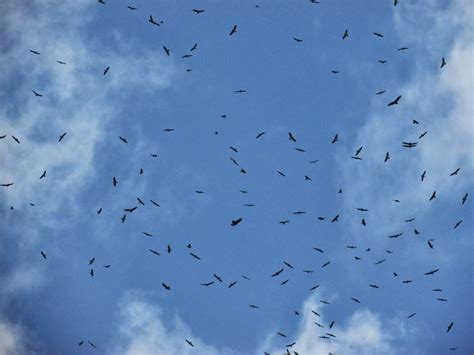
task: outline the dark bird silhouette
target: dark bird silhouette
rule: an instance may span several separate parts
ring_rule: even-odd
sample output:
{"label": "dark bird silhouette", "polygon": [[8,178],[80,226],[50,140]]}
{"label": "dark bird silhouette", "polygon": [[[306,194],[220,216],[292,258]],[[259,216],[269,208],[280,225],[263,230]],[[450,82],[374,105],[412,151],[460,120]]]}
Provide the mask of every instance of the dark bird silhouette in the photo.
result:
{"label": "dark bird silhouette", "polygon": [[103,74],[105,76],[107,74],[110,69],[110,66],[108,66],[104,69]]}
{"label": "dark bird silhouette", "polygon": [[377,288],[378,290],[379,286],[375,284],[369,284],[369,286],[373,288]]}
{"label": "dark bird silhouette", "polygon": [[313,247],[313,249],[321,253],[325,253],[324,252],[322,249],[316,247]]}
{"label": "dark bird silhouette", "polygon": [[245,93],[248,91],[241,89],[237,90],[236,89],[235,93]]}
{"label": "dark bird silhouette", "polygon": [[100,214],[102,212],[102,208],[100,208],[95,212],[98,214]]}
{"label": "dark bird silhouette", "polygon": [[284,225],[290,222],[289,220],[282,220],[284,221],[279,221],[280,224]]}
{"label": "dark bird silhouette", "polygon": [[97,348],[95,344],[90,341],[88,341],[89,345],[95,348]]}
{"label": "dark bird silhouette", "polygon": [[416,218],[411,218],[406,220],[405,219],[405,223],[409,223],[414,221],[415,219]]}
{"label": "dark bird silhouette", "polygon": [[95,259],[95,257],[89,260],[89,265],[92,265],[94,263]]}
{"label": "dark bird silhouette", "polygon": [[402,142],[403,147],[409,148],[413,148],[417,146],[418,142]]}
{"label": "dark bird silhouette", "polygon": [[397,234],[388,236],[388,238],[397,238],[401,236],[402,234],[403,236],[403,233],[399,233]]}
{"label": "dark bird silhouette", "polygon": [[442,68],[447,64],[444,57],[443,56],[442,61],[440,67],[441,68]]}
{"label": "dark bird silhouette", "polygon": [[361,152],[363,148],[363,146],[361,146],[361,147],[357,149],[354,156],[358,156]]}
{"label": "dark bird silhouette", "polygon": [[330,71],[334,74],[337,74],[341,72],[337,70],[332,70]]}
{"label": "dark bird silhouette", "polygon": [[455,171],[450,174],[450,176],[452,176],[457,175],[460,170],[460,168],[457,168]]}
{"label": "dark bird silhouette", "polygon": [[410,314],[407,318],[407,319],[411,318],[417,314],[415,313]]}
{"label": "dark bird silhouette", "polygon": [[401,95],[399,95],[396,99],[390,102],[387,106],[390,106],[397,105],[400,99],[401,99]]}
{"label": "dark bird silhouette", "polygon": [[194,347],[194,345],[190,340],[186,339],[185,338],[186,343],[190,345],[192,347]]}
{"label": "dark bird silhouette", "polygon": [[402,47],[398,48],[398,51],[403,51],[408,50],[408,47]]}
{"label": "dark bird silhouette", "polygon": [[295,148],[295,150],[301,152],[305,152],[305,150],[301,148]]}
{"label": "dark bird silhouette", "polygon": [[360,304],[360,301],[358,299],[354,298],[351,297],[351,301],[352,300],[355,302]]}
{"label": "dark bird silhouette", "polygon": [[358,211],[364,212],[368,212],[368,209],[364,208],[357,208]]}
{"label": "dark bird silhouette", "polygon": [[238,149],[232,146],[228,147],[236,153],[238,153]]}
{"label": "dark bird silhouette", "polygon": [[342,37],[343,40],[347,38],[349,36],[348,31],[347,29],[346,29]]}
{"label": "dark bird silhouette", "polygon": [[424,180],[426,176],[426,171],[423,171],[423,172],[420,177],[421,177],[421,181],[425,181]]}
{"label": "dark bird silhouette", "polygon": [[171,55],[170,54],[170,50],[165,46],[163,46],[163,48],[167,56]]}
{"label": "dark bird silhouette", "polygon": [[399,0],[394,0],[394,6],[397,6],[399,2]]}
{"label": "dark bird silhouette", "polygon": [[126,219],[126,214],[124,214],[121,218],[121,222],[124,223]]}
{"label": "dark bird silhouette", "polygon": [[447,302],[448,300],[444,298],[437,298],[438,301],[443,302]]}
{"label": "dark bird silhouette", "polygon": [[237,283],[237,281],[233,281],[235,282],[231,282],[228,286],[228,288],[230,288],[236,285]]}
{"label": "dark bird silhouette", "polygon": [[320,285],[318,285],[320,284],[316,285],[310,288],[309,291],[313,291],[317,289],[317,287],[318,289]]}
{"label": "dark bird silhouette", "polygon": [[171,287],[168,285],[164,283],[162,283],[162,286],[167,290],[171,290]]}
{"label": "dark bird silhouette", "polygon": [[39,179],[42,179],[46,177],[46,169],[42,174]]}
{"label": "dark bird silhouette", "polygon": [[167,132],[172,132],[175,130],[171,128],[167,128],[162,131]]}
{"label": "dark bird silhouette", "polygon": [[433,249],[433,246],[432,241],[434,241],[434,239],[429,239],[427,242],[428,246],[432,249]]}
{"label": "dark bird silhouette", "polygon": [[380,38],[384,37],[381,33],[373,32],[374,35],[378,37],[382,37]]}
{"label": "dark bird silhouette", "polygon": [[1,136],[0,135],[0,139],[4,139],[7,135],[6,134]]}
{"label": "dark bird silhouette", "polygon": [[93,277],[94,277],[94,271],[92,268],[89,273],[90,276]]}
{"label": "dark bird silhouette", "polygon": [[191,49],[189,50],[192,51],[193,51],[197,49],[198,43],[195,43]]}
{"label": "dark bird silhouette", "polygon": [[411,283],[414,281],[412,280],[403,280],[402,283],[409,284],[407,283]]}
{"label": "dark bird silhouette", "polygon": [[256,139],[257,139],[264,135],[266,132],[260,132],[262,133],[258,133],[256,137]]}
{"label": "dark bird silhouette", "polygon": [[277,169],[277,173],[282,176],[285,177],[287,176],[282,172],[278,170]]}
{"label": "dark bird silhouette", "polygon": [[46,261],[47,257],[47,254],[43,251],[40,252],[42,256]]}
{"label": "dark bird silhouette", "polygon": [[167,250],[168,254],[170,254],[172,250],[171,246],[169,245],[167,245]]}
{"label": "dark bird silhouette", "polygon": [[231,36],[235,33],[237,32],[237,25],[234,25],[230,33],[229,32],[229,36]]}
{"label": "dark bird silhouette", "polygon": [[67,132],[65,132],[59,136],[59,138],[58,142],[61,142],[65,136]]}
{"label": "dark bird silhouette", "polygon": [[281,268],[281,269],[275,272],[271,275],[271,277],[275,277],[281,274],[284,270],[284,268]]}
{"label": "dark bird silhouette", "polygon": [[413,119],[412,118],[412,123],[415,124],[419,124],[419,122],[417,120]]}
{"label": "dark bird silhouette", "polygon": [[156,202],[152,200],[149,201],[154,205],[158,207],[160,207],[160,205]]}
{"label": "dark bird silhouette", "polygon": [[150,237],[154,236],[150,233],[146,232],[142,232],[145,236]]}
{"label": "dark bird silhouette", "polygon": [[137,8],[129,5],[127,5],[128,9],[132,11],[137,10]]}
{"label": "dark bird silhouette", "polygon": [[336,134],[333,139],[331,143],[333,144],[339,141],[338,138],[338,134]]}
{"label": "dark bird silhouette", "polygon": [[41,55],[39,54],[41,53],[35,50],[31,50],[30,48],[30,52],[37,55]]}
{"label": "dark bird silhouette", "polygon": [[82,339],[78,344],[78,346],[82,346],[84,342]]}
{"label": "dark bird silhouette", "polygon": [[34,90],[32,90],[32,91],[36,97],[42,97],[43,95]]}
{"label": "dark bird silhouette", "polygon": [[466,192],[462,199],[462,205],[465,204],[466,201],[468,196],[468,192],[467,194]]}
{"label": "dark bird silhouette", "polygon": [[279,332],[277,332],[278,335],[282,337],[286,337],[287,336],[283,333]]}
{"label": "dark bird silhouette", "polygon": [[127,139],[123,137],[119,136],[119,138],[122,142],[127,143],[128,143]]}
{"label": "dark bird silhouette", "polygon": [[283,261],[284,264],[290,268],[293,268],[291,269],[295,268],[289,263],[285,261]]}
{"label": "dark bird silhouette", "polygon": [[329,261],[325,263],[320,267],[323,268],[324,268],[330,264],[330,261]]}
{"label": "dark bird silhouette", "polygon": [[386,91],[387,90],[383,90],[378,92],[374,95],[381,95],[385,93]]}
{"label": "dark bird silhouette", "polygon": [[436,189],[432,194],[429,200],[430,201],[436,198]]}
{"label": "dark bird silhouette", "polygon": [[289,279],[285,280],[282,282],[281,281],[281,285],[284,285],[288,283]]}
{"label": "dark bird silhouette", "polygon": [[334,319],[329,325],[329,329],[333,329],[331,328],[333,327],[335,323]]}
{"label": "dark bird silhouette", "polygon": [[205,10],[203,9],[193,9],[192,11],[196,13],[197,14],[199,14],[205,12]]}
{"label": "dark bird silhouette", "polygon": [[447,333],[448,332],[452,329],[454,322],[452,322],[448,325],[447,329]]}
{"label": "dark bird silhouette", "polygon": [[288,132],[289,140],[294,141],[292,142],[296,142],[296,140],[291,132]]}
{"label": "dark bird silhouette", "polygon": [[105,268],[109,268],[112,266],[109,264],[105,265],[102,266]]}
{"label": "dark bird silhouette", "polygon": [[214,284],[214,281],[210,281],[212,282],[202,283],[200,285],[208,287],[213,284]]}
{"label": "dark bird silhouette", "polygon": [[214,273],[213,275],[219,282],[223,282],[221,277],[217,275]]}
{"label": "dark bird silhouette", "polygon": [[390,158],[389,152],[386,152],[385,159],[384,157],[384,162],[387,162]]}
{"label": "dark bird silhouette", "polygon": [[337,215],[330,221],[333,223],[337,221],[338,221],[339,217],[339,215]]}
{"label": "dark bird silhouette", "polygon": [[195,190],[195,192],[199,194],[203,194],[205,192],[200,190]]}
{"label": "dark bird silhouette", "polygon": [[304,214],[307,212],[303,211],[296,211],[292,213],[295,215],[299,215]]}
{"label": "dark bird silhouette", "polygon": [[160,26],[160,23],[156,22],[152,16],[153,15],[149,15],[149,17],[148,22],[149,22],[154,25],[159,26]]}
{"label": "dark bird silhouette", "polygon": [[136,198],[139,203],[139,204],[144,205],[145,205],[143,201],[138,197]]}
{"label": "dark bird silhouette", "polygon": [[453,229],[456,229],[462,222],[462,220],[460,220],[454,225]]}
{"label": "dark bird silhouette", "polygon": [[61,61],[57,60],[56,62],[62,65],[66,65],[66,62]]}
{"label": "dark bird silhouette", "polygon": [[138,207],[136,206],[132,208],[122,209],[126,212],[127,212],[131,213],[137,209]]}
{"label": "dark bird silhouette", "polygon": [[418,138],[421,139],[422,138],[426,135],[428,131],[426,131],[422,133]]}
{"label": "dark bird silhouette", "polygon": [[13,185],[15,183],[3,183],[5,184],[0,184],[1,187],[8,187]]}
{"label": "dark bird silhouette", "polygon": [[432,275],[439,271],[439,269],[436,269],[432,270],[428,272],[424,273],[424,275]]}
{"label": "dark bird silhouette", "polygon": [[378,60],[379,63],[384,64],[388,61],[385,60]]}
{"label": "dark bird silhouette", "polygon": [[190,251],[190,255],[194,258],[200,260],[202,259],[197,255],[191,252]]}
{"label": "dark bird silhouette", "polygon": [[237,218],[239,219],[233,220],[231,222],[231,226],[235,226],[239,224],[240,222],[241,224],[242,218]]}
{"label": "dark bird silhouette", "polygon": [[298,43],[303,42],[303,40],[295,37],[292,38]]}
{"label": "dark bird silhouette", "polygon": [[158,256],[162,255],[158,252],[158,251],[151,249],[149,249],[150,252]]}

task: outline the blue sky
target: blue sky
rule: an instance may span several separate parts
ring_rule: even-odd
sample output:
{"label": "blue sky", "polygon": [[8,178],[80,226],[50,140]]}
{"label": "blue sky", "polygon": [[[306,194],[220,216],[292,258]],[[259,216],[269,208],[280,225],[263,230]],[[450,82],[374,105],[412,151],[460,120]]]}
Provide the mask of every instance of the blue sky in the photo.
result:
{"label": "blue sky", "polygon": [[[325,1],[195,2],[106,0],[104,5],[91,0],[72,1],[40,0],[22,4],[8,0],[0,5],[1,50],[0,63],[0,137],[0,184],[15,183],[0,189],[0,354],[236,354],[283,353],[288,348],[301,354],[418,354],[473,353],[473,272],[472,214],[473,141],[472,4],[468,1],[402,1],[395,7],[392,1]],[[414,149],[402,148],[401,141],[420,142]],[[158,27],[147,22],[150,13],[162,25]],[[243,221],[233,228],[229,223],[239,217]],[[399,105],[386,106],[401,94]],[[361,146],[360,160],[350,159]],[[137,206],[133,214],[122,211]],[[329,332],[337,337],[319,338]],[[235,24],[238,33],[228,35]],[[287,139],[291,131],[297,142]],[[440,69],[443,56],[448,64]],[[283,268],[281,275],[269,276]]]}

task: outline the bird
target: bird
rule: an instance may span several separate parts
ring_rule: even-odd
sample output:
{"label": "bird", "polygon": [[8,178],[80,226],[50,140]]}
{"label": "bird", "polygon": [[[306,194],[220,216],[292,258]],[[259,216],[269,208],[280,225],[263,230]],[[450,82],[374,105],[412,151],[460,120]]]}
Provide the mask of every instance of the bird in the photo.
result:
{"label": "bird", "polygon": [[102,208],[100,208],[95,212],[98,214],[100,214],[102,212]]}
{"label": "bird", "polygon": [[287,176],[282,172],[278,170],[277,169],[277,173],[282,176],[285,177]]}
{"label": "bird", "polygon": [[60,142],[61,142],[66,135],[67,132],[65,132],[59,136],[58,144]]}
{"label": "bird", "polygon": [[87,342],[93,347],[96,348],[96,345],[90,341]]}
{"label": "bird", "polygon": [[460,168],[458,168],[449,175],[452,176],[457,175],[460,170]]}
{"label": "bird", "polygon": [[168,285],[164,283],[162,283],[163,288],[165,288],[167,290],[171,290],[171,287]]}
{"label": "bird", "polygon": [[197,14],[199,14],[205,12],[205,10],[203,9],[193,9],[192,11],[196,13]]}
{"label": "bird", "polygon": [[360,304],[360,301],[358,299],[354,298],[351,297],[351,301],[352,300],[355,302]]}
{"label": "bird", "polygon": [[167,56],[171,55],[170,54],[170,50],[165,46],[163,46],[163,48]]}
{"label": "bird", "polygon": [[20,144],[20,140],[16,137],[12,135],[13,136],[11,136],[14,141],[18,144]]}
{"label": "bird", "polygon": [[334,326],[335,322],[334,319],[329,325],[329,329],[330,329]]}
{"label": "bird", "polygon": [[122,209],[126,212],[127,212],[131,213],[137,209],[139,207],[135,206],[131,208]]}
{"label": "bird", "polygon": [[466,201],[468,196],[468,192],[467,194],[466,192],[462,199],[462,206]]}
{"label": "bird", "polygon": [[89,265],[92,265],[94,263],[95,259],[95,257],[89,260]]}
{"label": "bird", "polygon": [[427,242],[428,246],[432,249],[433,249],[433,246],[432,241],[434,241],[434,239],[429,239]]}
{"label": "bird", "polygon": [[229,32],[229,36],[231,36],[235,33],[237,32],[237,25],[234,25],[233,28],[232,27],[230,34]]}
{"label": "bird", "polygon": [[394,6],[397,6],[399,2],[399,0],[394,0],[393,4],[394,2]]}
{"label": "bird", "polygon": [[399,100],[401,99],[401,95],[400,94],[397,98],[390,102],[387,106],[399,105],[398,104]]}
{"label": "bird", "polygon": [[239,224],[240,222],[241,224],[242,218],[237,218],[239,219],[233,220],[231,222],[231,226],[235,226]]}
{"label": "bird", "polygon": [[462,220],[460,220],[454,225],[453,229],[456,229],[462,222]]}
{"label": "bird", "polygon": [[284,270],[284,268],[282,268],[280,269],[272,274],[271,273],[271,277],[275,277],[281,274]]}
{"label": "bird", "polygon": [[82,339],[78,344],[78,346],[82,346],[84,342]]}
{"label": "bird", "polygon": [[228,288],[231,288],[237,284],[237,281],[235,281],[231,282],[228,286]]}
{"label": "bird", "polygon": [[374,35],[378,37],[384,37],[381,33],[373,32]]}
{"label": "bird", "polygon": [[241,89],[237,90],[236,89],[235,93],[245,93],[248,91]]}
{"label": "bird", "polygon": [[424,180],[426,176],[426,170],[422,172],[424,173],[421,174],[421,181],[425,181]]}
{"label": "bird", "polygon": [[284,225],[290,222],[289,220],[282,220],[284,221],[279,221],[280,224]]}
{"label": "bird", "polygon": [[401,236],[402,234],[403,236],[403,233],[399,233],[397,234],[388,236],[388,238],[397,238]]}
{"label": "bird", "polygon": [[166,132],[172,132],[175,130],[172,128],[167,128],[162,131]]}
{"label": "bird", "polygon": [[146,204],[138,197],[136,198],[139,204],[144,205]]}
{"label": "bird", "polygon": [[318,289],[320,285],[318,285],[320,284],[316,285],[310,288],[309,291],[313,291],[317,289],[317,287]]}
{"label": "bird", "polygon": [[46,261],[47,257],[47,254],[43,251],[40,252],[42,256]]}
{"label": "bird", "polygon": [[35,50],[30,49],[29,51],[34,54],[39,55],[40,55],[40,52],[39,52]]}
{"label": "bird", "polygon": [[128,143],[127,139],[121,136],[119,136],[119,139],[124,143]]}
{"label": "bird", "polygon": [[298,43],[303,42],[303,40],[295,37],[292,38]]}
{"label": "bird", "polygon": [[160,26],[160,23],[156,22],[152,16],[153,15],[149,15],[149,17],[148,22],[149,22],[154,25],[159,26]]}
{"label": "bird", "polygon": [[104,76],[109,72],[110,68],[110,66],[108,66],[104,69],[103,74]]}
{"label": "bird", "polygon": [[420,139],[424,137],[428,132],[429,131],[426,131],[422,133],[418,138]]}
{"label": "bird", "polygon": [[321,253],[325,253],[324,252],[322,249],[316,247],[313,247],[313,249]]}
{"label": "bird", "polygon": [[32,90],[32,91],[36,97],[42,97],[43,95],[34,90]]}
{"label": "bird", "polygon": [[289,263],[285,261],[283,261],[284,264],[290,268],[293,268],[291,269],[295,268]]}
{"label": "bird", "polygon": [[186,339],[185,338],[186,343],[190,345],[192,347],[194,347],[194,345],[190,340]]}
{"label": "bird", "polygon": [[344,32],[344,33],[342,37],[343,40],[347,38],[349,36],[348,31],[348,30],[347,28]]}
{"label": "bird", "polygon": [[282,337],[286,337],[286,335],[285,334],[281,332],[277,332],[278,335]]}
{"label": "bird", "polygon": [[152,200],[149,201],[154,205],[158,207],[160,207],[160,205],[156,202]]}
{"label": "bird", "polygon": [[39,179],[42,179],[46,177],[46,169],[42,174]]}
{"label": "bird", "polygon": [[214,273],[213,275],[219,282],[223,282],[222,278]]}
{"label": "bird", "polygon": [[415,313],[410,314],[407,318],[407,319],[411,318],[417,314]]}
{"label": "bird", "polygon": [[93,277],[94,277],[94,271],[92,268],[89,273],[90,276]]}
{"label": "bird", "polygon": [[112,266],[109,264],[105,265],[102,266],[105,268],[109,268]]}
{"label": "bird", "polygon": [[151,237],[154,236],[150,233],[146,232],[142,232],[145,236]]}
{"label": "bird", "polygon": [[390,158],[389,152],[386,152],[384,160],[384,162],[387,162]]}
{"label": "bird", "polygon": [[332,70],[330,71],[334,74],[337,74],[341,72],[337,70]]}
{"label": "bird", "polygon": [[333,223],[338,221],[339,215],[337,215],[330,221]]}
{"label": "bird", "polygon": [[426,275],[432,275],[439,271],[439,269],[436,269],[429,271],[423,274]]}
{"label": "bird", "polygon": [[131,11],[137,10],[137,8],[129,5],[127,5],[128,9],[133,10]]}
{"label": "bird", "polygon": [[161,255],[158,251],[151,249],[149,249],[150,252],[156,255],[160,256]]}
{"label": "bird", "polygon": [[331,143],[333,144],[339,141],[338,138],[338,134],[336,134],[333,139]]}
{"label": "bird", "polygon": [[205,192],[201,190],[196,190],[194,191],[198,194],[202,194]]}
{"label": "bird", "polygon": [[214,281],[210,281],[212,282],[202,283],[200,285],[208,287],[213,284],[214,284]]}
{"label": "bird", "polygon": [[383,90],[378,92],[374,95],[381,95],[385,93],[386,91],[387,90]]}
{"label": "bird", "polygon": [[419,123],[416,119],[412,119],[412,123],[415,124],[419,124]]}
{"label": "bird", "polygon": [[0,184],[1,187],[8,187],[14,185],[14,183],[2,183],[4,184]]}
{"label": "bird", "polygon": [[375,284],[369,284],[370,287],[375,288],[379,288],[379,286]]}
{"label": "bird", "polygon": [[408,50],[408,47],[402,47],[398,48],[398,51],[403,51]]}
{"label": "bird", "polygon": [[190,251],[190,255],[194,258],[200,260],[202,259],[197,255],[191,252]]}
{"label": "bird", "polygon": [[168,254],[170,254],[172,250],[172,247],[169,245],[167,245],[167,250]]}
{"label": "bird", "polygon": [[416,147],[418,143],[419,142],[402,142],[403,147],[410,148]]}
{"label": "bird", "polygon": [[296,140],[291,132],[288,132],[289,140],[294,141],[292,142],[296,142]]}
{"label": "bird", "polygon": [[436,198],[436,189],[432,194],[429,200],[430,201]]}
{"label": "bird", "polygon": [[66,65],[66,62],[61,61],[57,60],[56,61],[56,62],[62,65]]}
{"label": "bird", "polygon": [[266,132],[261,132],[257,134],[256,139],[257,139],[264,135]]}
{"label": "bird", "polygon": [[442,68],[447,64],[444,57],[443,56],[442,61],[440,67],[441,68]]}
{"label": "bird", "polygon": [[330,264],[330,261],[329,261],[325,263],[320,267],[323,268],[324,268]]}
{"label": "bird", "polygon": [[121,222],[124,223],[126,219],[126,214],[124,214],[121,218]]}
{"label": "bird", "polygon": [[191,51],[193,51],[197,49],[198,43],[195,43],[190,50]]}
{"label": "bird", "polygon": [[447,333],[448,332],[452,329],[454,322],[452,322],[448,325],[447,329]]}
{"label": "bird", "polygon": [[384,64],[388,61],[385,60],[378,60],[379,63]]}

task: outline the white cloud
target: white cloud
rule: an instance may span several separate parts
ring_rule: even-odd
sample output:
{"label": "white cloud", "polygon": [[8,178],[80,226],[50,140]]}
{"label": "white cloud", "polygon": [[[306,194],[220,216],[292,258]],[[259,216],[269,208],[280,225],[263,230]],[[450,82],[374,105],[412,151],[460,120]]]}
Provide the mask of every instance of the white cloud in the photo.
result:
{"label": "white cloud", "polygon": [[27,354],[24,345],[24,334],[22,328],[16,325],[13,325],[1,319],[0,320],[0,355],[18,355]]}

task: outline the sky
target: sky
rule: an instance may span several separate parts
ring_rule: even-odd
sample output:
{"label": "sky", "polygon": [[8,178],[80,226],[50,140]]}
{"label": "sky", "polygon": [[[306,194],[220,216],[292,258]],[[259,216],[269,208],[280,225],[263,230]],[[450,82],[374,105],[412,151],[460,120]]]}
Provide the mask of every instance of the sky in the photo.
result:
{"label": "sky", "polygon": [[[474,131],[473,126],[473,5],[471,1],[401,0],[334,1],[192,1],[56,0],[6,1],[0,3],[0,283],[0,355],[47,354],[149,355],[154,354],[405,354],[474,353],[473,214]],[[414,148],[403,147],[401,142],[418,142]],[[150,14],[159,26],[148,22]]]}

